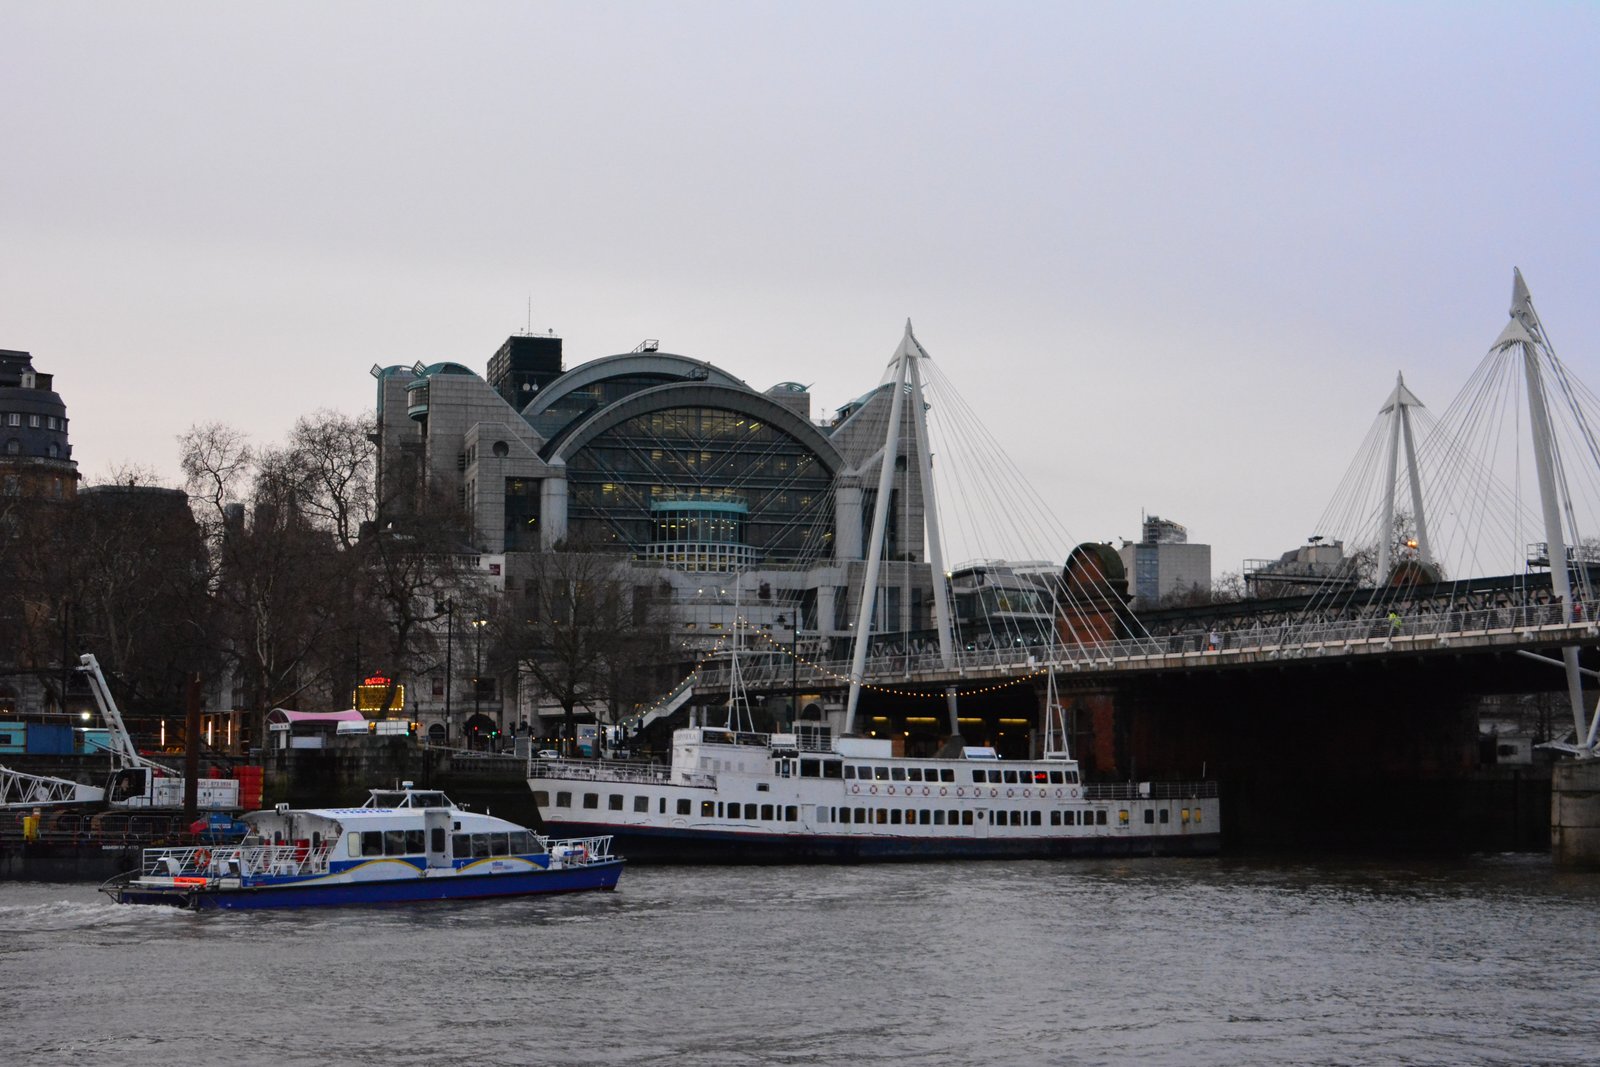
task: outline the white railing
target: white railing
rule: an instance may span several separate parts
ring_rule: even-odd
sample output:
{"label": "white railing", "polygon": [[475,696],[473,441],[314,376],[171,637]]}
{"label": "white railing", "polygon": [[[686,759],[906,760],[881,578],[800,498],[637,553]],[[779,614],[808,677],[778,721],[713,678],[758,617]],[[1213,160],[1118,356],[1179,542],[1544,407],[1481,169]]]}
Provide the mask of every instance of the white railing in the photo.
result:
{"label": "white railing", "polygon": [[587,781],[654,785],[673,784],[700,787],[715,787],[715,775],[695,773],[687,774],[673,780],[670,769],[663,765],[639,761],[621,762],[572,759],[553,759],[535,757],[529,760],[528,778],[545,778],[566,781]]}
{"label": "white railing", "polygon": [[[955,676],[1029,672],[1052,666],[1059,670],[1101,670],[1132,666],[1157,667],[1236,661],[1241,653],[1259,653],[1275,659],[1342,651],[1353,653],[1384,652],[1399,642],[1413,646],[1426,639],[1443,644],[1456,637],[1490,641],[1495,634],[1532,635],[1537,631],[1573,636],[1592,635],[1596,629],[1596,602],[1577,602],[1572,622],[1564,621],[1560,604],[1507,605],[1499,607],[1415,612],[1402,616],[1312,620],[1218,631],[1218,647],[1212,649],[1209,631],[1124,639],[1091,645],[1049,647],[1044,645],[964,650],[955,653],[953,667],[945,667],[938,653],[869,655],[865,680],[884,685],[896,680],[929,681]],[[761,691],[844,684],[848,679],[848,663],[795,663],[777,651],[741,655],[740,672],[746,689]],[[727,667],[701,667],[698,676],[701,691],[728,688],[730,671]]]}
{"label": "white railing", "polygon": [[325,844],[314,847],[289,844],[249,846],[191,846],[175,848],[144,849],[140,872],[144,877],[203,877],[292,876],[327,872],[331,844]]}
{"label": "white railing", "polygon": [[613,838],[610,834],[588,837],[553,840],[548,842],[549,853],[553,862],[565,867],[585,866],[597,863],[608,862],[614,859],[611,853]]}

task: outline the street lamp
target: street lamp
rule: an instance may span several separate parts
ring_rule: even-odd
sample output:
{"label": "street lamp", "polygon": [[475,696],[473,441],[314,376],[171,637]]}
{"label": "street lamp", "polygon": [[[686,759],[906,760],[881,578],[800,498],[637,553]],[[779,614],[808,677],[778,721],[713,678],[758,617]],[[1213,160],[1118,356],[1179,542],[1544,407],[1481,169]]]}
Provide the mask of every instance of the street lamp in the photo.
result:
{"label": "street lamp", "polygon": [[481,641],[482,629],[487,623],[487,619],[475,618],[471,623],[476,631],[475,644],[474,702],[475,721],[481,714]]}
{"label": "street lamp", "polygon": [[451,698],[453,687],[453,602],[445,601],[445,612],[447,619],[447,642],[445,672],[445,705],[444,714],[445,742],[448,747],[451,740],[452,716],[452,705]]}
{"label": "street lamp", "polygon": [[[800,621],[798,610],[791,629],[791,686],[789,716],[791,728],[798,722],[797,689],[797,670],[798,666],[797,649],[798,630]],[[781,614],[776,617],[778,625],[784,625],[786,621],[785,616]]]}

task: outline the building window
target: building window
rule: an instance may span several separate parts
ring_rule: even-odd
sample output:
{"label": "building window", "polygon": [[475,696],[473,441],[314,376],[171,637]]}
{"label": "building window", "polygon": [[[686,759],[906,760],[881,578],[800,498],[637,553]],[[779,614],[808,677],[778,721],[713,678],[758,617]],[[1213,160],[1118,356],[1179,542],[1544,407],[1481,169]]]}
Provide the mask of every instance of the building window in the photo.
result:
{"label": "building window", "polygon": [[8,425],[16,427],[21,425],[21,417],[19,413],[10,413],[7,417]]}

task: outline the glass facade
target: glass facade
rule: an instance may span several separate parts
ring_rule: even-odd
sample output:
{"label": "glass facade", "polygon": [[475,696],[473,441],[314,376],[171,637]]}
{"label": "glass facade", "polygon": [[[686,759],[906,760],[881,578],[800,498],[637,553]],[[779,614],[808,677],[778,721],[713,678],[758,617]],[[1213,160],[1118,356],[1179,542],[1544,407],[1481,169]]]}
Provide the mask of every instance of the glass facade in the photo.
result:
{"label": "glass facade", "polygon": [[505,551],[531,551],[540,549],[540,535],[539,530],[541,482],[535,479],[519,478],[506,478],[505,484],[504,521]]}
{"label": "glass facade", "polygon": [[682,376],[666,374],[636,374],[603,379],[587,386],[567,392],[530,420],[533,427],[547,441],[551,441],[567,430],[572,428],[586,416],[634,393],[665,384],[684,381]]}
{"label": "glass facade", "polygon": [[[748,545],[750,561],[799,562],[831,557],[833,513],[830,472],[816,454],[796,439],[757,418],[735,411],[709,407],[684,407],[640,414],[598,435],[567,462],[569,535],[576,541],[625,548],[644,559],[664,550],[650,547],[678,540],[710,545]],[[695,524],[672,530],[672,523]],[[729,561],[743,555],[723,553]]]}

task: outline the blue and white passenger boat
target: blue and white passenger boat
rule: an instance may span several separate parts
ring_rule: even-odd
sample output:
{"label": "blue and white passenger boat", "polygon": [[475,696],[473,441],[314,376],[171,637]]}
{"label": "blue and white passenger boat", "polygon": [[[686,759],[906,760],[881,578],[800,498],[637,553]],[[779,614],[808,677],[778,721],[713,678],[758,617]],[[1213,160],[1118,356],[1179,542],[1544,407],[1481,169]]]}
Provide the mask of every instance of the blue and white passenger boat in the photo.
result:
{"label": "blue and white passenger boat", "polygon": [[443,792],[404,785],[396,790],[375,789],[362,807],[291,809],[287,805],[242,816],[249,832],[238,845],[145,849],[140,869],[114,878],[100,888],[119,903],[176,905],[196,909],[246,909],[394,903],[515,896],[615,888],[624,860],[611,854],[610,835],[552,840],[501,818],[459,809]]}

